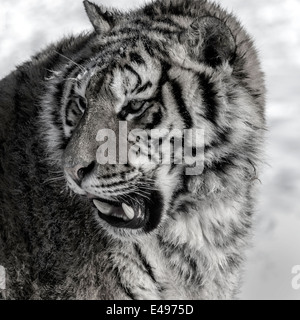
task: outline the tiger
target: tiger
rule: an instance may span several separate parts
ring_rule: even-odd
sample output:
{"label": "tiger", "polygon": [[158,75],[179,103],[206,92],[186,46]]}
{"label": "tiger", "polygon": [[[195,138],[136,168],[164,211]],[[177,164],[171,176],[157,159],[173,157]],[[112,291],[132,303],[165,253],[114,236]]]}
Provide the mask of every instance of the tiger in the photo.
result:
{"label": "tiger", "polygon": [[[251,241],[252,223],[263,152],[265,124],[265,91],[264,76],[253,40],[235,16],[208,0],[156,0],[134,10],[122,11],[107,8],[85,0],[83,5],[94,30],[75,36],[70,36],[48,46],[1,80],[0,101],[0,176],[0,264],[6,273],[6,287],[0,289],[2,299],[36,299],[197,300],[236,299],[241,287],[245,253]],[[154,130],[201,130],[203,137],[201,148],[202,166],[199,174],[187,174],[187,169],[194,169],[192,164],[155,161],[121,161],[119,154],[114,162],[99,163],[99,151],[103,145],[110,146],[100,133],[106,130],[116,135],[116,147],[125,153],[138,142],[122,136],[124,125],[129,133],[141,129],[147,135]],[[158,151],[162,159],[166,154],[166,148],[162,148]]]}

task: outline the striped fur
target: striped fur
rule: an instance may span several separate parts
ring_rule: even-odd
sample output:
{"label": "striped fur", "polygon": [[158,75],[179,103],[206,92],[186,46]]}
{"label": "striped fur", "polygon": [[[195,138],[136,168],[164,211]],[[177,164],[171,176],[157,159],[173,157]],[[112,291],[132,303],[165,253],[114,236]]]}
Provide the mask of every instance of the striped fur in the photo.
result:
{"label": "striped fur", "polygon": [[[2,290],[2,298],[93,299],[233,299],[239,291],[241,268],[250,233],[254,208],[255,188],[260,166],[264,124],[264,80],[252,41],[236,19],[216,5],[203,0],[158,0],[138,10],[125,13],[110,11],[85,1],[86,11],[95,29],[93,33],[67,39],[49,47],[1,81],[0,110],[2,116],[0,178],[1,197],[0,226],[0,264],[7,269],[8,277],[7,290]],[[184,175],[185,165],[152,163],[101,165],[96,161],[96,153],[99,143],[96,138],[99,130],[107,128],[118,132],[118,121],[127,121],[128,131],[135,129],[203,129],[205,133],[204,150],[204,172],[197,176]],[[100,217],[89,199],[91,197],[146,206],[151,203],[149,216],[146,224],[136,229],[114,227]],[[81,165],[90,170],[79,185],[69,173],[69,168]]]}

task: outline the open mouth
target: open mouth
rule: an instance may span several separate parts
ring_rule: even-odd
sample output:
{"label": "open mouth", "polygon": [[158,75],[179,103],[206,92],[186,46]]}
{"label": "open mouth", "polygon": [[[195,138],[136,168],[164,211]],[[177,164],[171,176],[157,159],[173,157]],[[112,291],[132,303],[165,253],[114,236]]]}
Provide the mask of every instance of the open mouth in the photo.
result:
{"label": "open mouth", "polygon": [[154,191],[149,198],[146,199],[135,194],[130,194],[122,197],[122,201],[114,201],[98,198],[92,199],[94,206],[97,208],[99,217],[114,227],[135,229],[144,228],[144,230],[148,232],[154,229],[159,223],[162,210],[162,200],[158,191]]}

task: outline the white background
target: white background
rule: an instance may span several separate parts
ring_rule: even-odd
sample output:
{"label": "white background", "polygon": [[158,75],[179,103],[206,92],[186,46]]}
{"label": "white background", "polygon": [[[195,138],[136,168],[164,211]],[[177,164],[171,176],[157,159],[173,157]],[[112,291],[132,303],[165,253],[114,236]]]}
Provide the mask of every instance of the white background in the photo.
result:
{"label": "white background", "polygon": [[[300,12],[300,0],[217,0],[222,6],[235,12],[249,32],[254,38],[261,57],[266,76],[268,91],[267,113],[269,130],[266,149],[267,163],[264,172],[256,217],[256,225],[252,248],[249,252],[245,273],[245,279],[240,297],[246,299],[300,299],[300,290],[294,290],[291,285],[293,276],[291,272],[293,265],[300,265],[300,172],[299,168],[300,158]],[[9,73],[16,65],[21,63],[50,42],[58,40],[64,35],[80,32],[91,28],[83,8],[82,0],[0,0],[0,79]],[[93,0],[96,2],[119,8],[133,8],[145,1],[141,0],[130,0]]]}

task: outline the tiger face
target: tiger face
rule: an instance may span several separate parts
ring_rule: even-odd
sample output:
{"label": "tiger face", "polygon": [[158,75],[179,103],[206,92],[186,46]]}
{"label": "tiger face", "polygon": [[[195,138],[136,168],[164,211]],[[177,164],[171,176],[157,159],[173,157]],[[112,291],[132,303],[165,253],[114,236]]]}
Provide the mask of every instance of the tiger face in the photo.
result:
{"label": "tiger face", "polygon": [[[106,63],[102,62],[101,56],[96,59],[96,65],[91,68],[86,76],[87,82],[78,84],[85,87],[84,94],[75,101],[76,105],[65,108],[65,135],[69,134],[70,138],[63,155],[63,163],[65,175],[70,188],[79,194],[84,195],[91,199],[91,203],[95,208],[97,220],[107,229],[119,234],[149,232],[154,230],[161,223],[169,208],[169,203],[181,179],[182,165],[164,164],[147,158],[143,161],[135,161],[131,158],[120,159],[120,150],[128,155],[136,140],[131,139],[132,132],[139,130],[147,134],[147,141],[140,147],[139,153],[143,152],[143,147],[147,149],[150,142],[150,134],[153,129],[166,129],[170,131],[174,128],[179,129],[190,128],[192,124],[191,116],[187,110],[183,111],[179,96],[180,83],[175,80],[182,71],[162,61],[155,55],[147,51],[145,43],[146,39],[142,39],[129,46],[121,46],[111,59]],[[114,143],[107,141],[108,153],[110,148],[117,150],[114,163],[99,163],[97,155],[105,142],[101,140],[101,133],[105,130],[109,130],[114,136]],[[71,117],[75,114],[68,108],[84,109],[78,118]],[[122,126],[126,128],[125,132],[121,132]],[[165,150],[160,149],[162,156]]]}
{"label": "tiger face", "polygon": [[[42,117],[53,124],[48,126],[48,144],[56,158],[60,159],[69,189],[88,200],[98,223],[110,233],[127,238],[155,231],[167,220],[171,218],[170,208],[187,181],[185,174],[186,164],[164,163],[160,161],[134,161],[135,156],[129,161],[124,161],[119,151],[128,153],[136,142],[130,135],[124,141],[124,132],[120,129],[126,127],[126,134],[141,130],[147,134],[148,139],[136,153],[136,158],[149,147],[149,137],[152,129],[161,129],[170,132],[174,129],[182,130],[196,128],[203,129],[205,133],[205,144],[202,149],[207,151],[207,162],[216,155],[212,150],[230,126],[230,112],[226,113],[227,86],[233,85],[231,75],[235,49],[235,43],[230,31],[219,19],[212,17],[197,18],[172,16],[165,20],[160,17],[155,20],[142,16],[137,19],[135,15],[122,17],[105,12],[89,2],[85,2],[87,13],[97,33],[76,54],[70,55],[59,53],[61,60],[65,62],[63,71],[58,69],[50,81],[48,94],[45,99],[47,106]],[[103,130],[113,133],[114,137],[110,142],[117,150],[114,163],[101,163],[98,158],[99,151],[105,143],[109,148],[109,139],[105,142],[100,135]],[[222,115],[217,116],[218,110],[216,110],[218,103],[220,108],[225,104]],[[164,150],[160,149],[159,159],[165,158]]]}

